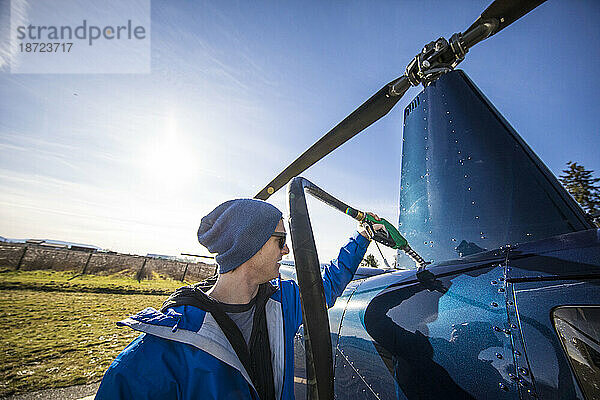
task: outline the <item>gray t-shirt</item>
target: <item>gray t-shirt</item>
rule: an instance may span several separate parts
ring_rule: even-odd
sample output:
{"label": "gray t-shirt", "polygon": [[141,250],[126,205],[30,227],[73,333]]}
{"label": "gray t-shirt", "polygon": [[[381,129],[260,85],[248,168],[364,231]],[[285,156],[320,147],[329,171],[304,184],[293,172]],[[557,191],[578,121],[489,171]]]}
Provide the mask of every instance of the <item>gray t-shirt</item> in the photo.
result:
{"label": "gray t-shirt", "polygon": [[219,302],[222,309],[234,322],[240,330],[248,346],[249,346],[249,343],[253,325],[253,320],[255,308],[256,297],[246,304],[228,304]]}

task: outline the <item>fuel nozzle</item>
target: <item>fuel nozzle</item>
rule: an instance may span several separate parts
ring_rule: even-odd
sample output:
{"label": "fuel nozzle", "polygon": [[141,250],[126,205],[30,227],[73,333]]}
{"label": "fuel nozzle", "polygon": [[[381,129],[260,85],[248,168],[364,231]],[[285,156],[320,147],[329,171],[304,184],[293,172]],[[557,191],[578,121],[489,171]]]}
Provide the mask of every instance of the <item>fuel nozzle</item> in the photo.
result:
{"label": "fuel nozzle", "polygon": [[[428,264],[422,257],[411,248],[407,241],[390,222],[382,218],[378,220],[366,213],[348,206],[345,212],[348,215],[362,223],[370,236],[376,241],[394,249],[399,249],[405,252],[417,265],[417,270],[423,270]],[[373,224],[382,224],[385,229],[375,231],[373,228]]]}

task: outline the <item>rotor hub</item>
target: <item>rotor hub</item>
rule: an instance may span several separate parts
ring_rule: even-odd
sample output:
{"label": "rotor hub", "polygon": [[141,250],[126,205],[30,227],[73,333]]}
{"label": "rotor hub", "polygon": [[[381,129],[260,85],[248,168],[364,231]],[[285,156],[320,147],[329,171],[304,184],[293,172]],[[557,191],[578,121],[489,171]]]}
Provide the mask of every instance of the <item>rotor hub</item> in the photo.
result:
{"label": "rotor hub", "polygon": [[417,86],[422,83],[425,88],[442,75],[453,70],[459,63],[463,61],[468,49],[463,40],[462,34],[456,33],[450,38],[450,42],[442,37],[425,45],[422,51],[408,64],[405,74],[412,86]]}

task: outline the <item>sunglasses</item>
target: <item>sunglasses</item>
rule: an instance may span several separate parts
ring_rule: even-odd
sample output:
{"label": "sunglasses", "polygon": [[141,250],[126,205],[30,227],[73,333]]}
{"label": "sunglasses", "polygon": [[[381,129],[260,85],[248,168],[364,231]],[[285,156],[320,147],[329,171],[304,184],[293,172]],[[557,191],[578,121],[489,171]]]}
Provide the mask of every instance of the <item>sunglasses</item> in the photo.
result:
{"label": "sunglasses", "polygon": [[286,242],[286,238],[287,234],[284,232],[275,232],[271,235],[278,238],[278,241],[279,247],[282,251],[285,246]]}

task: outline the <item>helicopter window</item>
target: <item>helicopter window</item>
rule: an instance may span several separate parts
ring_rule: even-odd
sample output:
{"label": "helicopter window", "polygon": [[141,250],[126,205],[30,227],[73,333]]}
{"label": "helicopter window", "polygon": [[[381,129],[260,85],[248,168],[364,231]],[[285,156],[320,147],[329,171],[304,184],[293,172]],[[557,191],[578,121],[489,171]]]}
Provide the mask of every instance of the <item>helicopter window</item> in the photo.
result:
{"label": "helicopter window", "polygon": [[600,306],[566,306],[557,308],[552,313],[554,325],[573,370],[586,399],[600,399]]}

